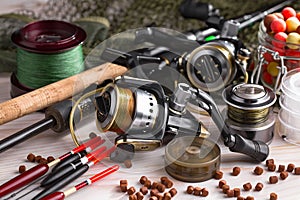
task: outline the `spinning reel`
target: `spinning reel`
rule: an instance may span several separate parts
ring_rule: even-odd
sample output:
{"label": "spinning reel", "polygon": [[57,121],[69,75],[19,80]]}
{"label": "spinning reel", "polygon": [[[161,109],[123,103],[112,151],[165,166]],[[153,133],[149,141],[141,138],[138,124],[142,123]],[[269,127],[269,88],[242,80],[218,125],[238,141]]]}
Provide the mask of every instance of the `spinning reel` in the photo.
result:
{"label": "spinning reel", "polygon": [[145,151],[152,150],[162,145],[167,143],[175,137],[185,136],[187,135],[197,137],[208,137],[209,133],[206,130],[186,108],[188,102],[193,102],[209,113],[221,133],[224,143],[231,151],[245,154],[258,161],[265,160],[269,152],[268,146],[264,142],[248,140],[237,134],[231,134],[220,113],[217,106],[211,97],[206,93],[199,89],[192,88],[187,83],[179,83],[175,90],[171,95],[167,95],[162,86],[156,81],[140,79],[129,77],[122,77],[113,83],[107,85],[104,89],[100,96],[96,97],[95,102],[97,114],[97,126],[102,131],[113,131],[120,135],[114,140],[119,150],[112,154],[111,159],[115,161],[121,162],[132,159],[135,151]]}
{"label": "spinning reel", "polygon": [[[156,79],[154,77],[167,67],[170,67],[185,75],[190,83],[192,83],[195,87],[208,92],[218,91],[236,80],[236,82],[248,82],[248,75],[246,69],[248,65],[248,60],[250,56],[250,52],[245,48],[239,40],[232,38],[224,38],[200,44],[197,42],[188,40],[181,37],[169,35],[156,28],[147,28],[136,31],[136,42],[138,43],[149,42],[154,44],[154,47],[145,48],[129,52],[124,52],[113,49],[107,48],[102,55],[102,59],[112,61],[118,64],[124,65],[130,68],[137,67],[136,73],[132,76],[145,79]],[[147,64],[151,63],[152,66],[147,66],[141,67],[139,66]],[[168,41],[173,41],[169,43]]]}
{"label": "spinning reel", "polygon": [[[248,76],[246,70],[248,64],[247,61],[250,56],[250,51],[244,47],[242,43],[235,37],[223,37],[207,42],[203,41],[193,42],[178,37],[170,36],[157,29],[146,28],[146,30],[136,31],[136,40],[140,42],[141,41],[150,42],[158,46],[162,45],[174,51],[177,56],[171,60],[169,60],[169,63],[175,63],[176,69],[185,75],[190,82],[196,87],[202,90],[212,92],[217,91],[229,84],[234,80],[238,80],[240,83],[240,79],[244,79],[244,82],[247,82]],[[166,41],[173,41],[167,44]]]}

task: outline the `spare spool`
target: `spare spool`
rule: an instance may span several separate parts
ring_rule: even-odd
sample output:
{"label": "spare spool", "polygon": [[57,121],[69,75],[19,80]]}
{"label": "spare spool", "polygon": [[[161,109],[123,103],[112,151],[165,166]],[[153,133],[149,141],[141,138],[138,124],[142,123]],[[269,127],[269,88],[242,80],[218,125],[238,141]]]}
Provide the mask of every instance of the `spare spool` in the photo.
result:
{"label": "spare spool", "polygon": [[227,116],[228,118],[224,121],[230,130],[234,134],[239,134],[248,139],[253,140],[257,140],[262,141],[266,143],[270,143],[273,137],[273,133],[275,121],[275,117],[272,112],[271,108],[276,101],[276,94],[271,90],[260,85],[254,84],[246,84],[245,83],[241,84],[228,86],[222,93],[224,101],[228,104]]}
{"label": "spare spool", "polygon": [[185,137],[180,137],[173,140],[166,146],[165,153],[165,157],[166,169],[167,173],[176,179],[187,182],[198,182],[205,181],[212,178],[217,170],[219,170],[220,164],[220,149],[218,145],[206,138],[189,136],[183,136]]}
{"label": "spare spool", "polygon": [[84,70],[82,44],[86,37],[86,32],[81,28],[73,24],[67,22],[54,20],[42,20],[30,23],[13,33],[11,37],[12,42],[17,46],[17,71],[11,76],[11,96],[15,97],[52,83],[79,73]]}

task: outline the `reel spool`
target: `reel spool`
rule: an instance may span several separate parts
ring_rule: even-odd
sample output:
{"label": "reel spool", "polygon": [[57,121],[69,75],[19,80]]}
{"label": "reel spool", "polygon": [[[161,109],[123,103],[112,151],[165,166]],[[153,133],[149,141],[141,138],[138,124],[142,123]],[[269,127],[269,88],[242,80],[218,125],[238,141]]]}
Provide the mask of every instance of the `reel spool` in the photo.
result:
{"label": "reel spool", "polygon": [[276,101],[276,95],[271,90],[260,85],[254,84],[241,84],[234,86],[230,86],[225,89],[222,94],[224,100],[228,105],[226,124],[229,128],[232,133],[240,134],[246,138],[253,140],[258,140],[267,143],[271,142],[274,134],[273,133],[275,121],[275,117],[271,111],[271,107]]}
{"label": "reel spool", "polygon": [[102,93],[95,98],[96,113],[97,115],[96,125],[101,132],[113,131],[119,135],[115,140],[115,144],[125,150],[130,149],[129,151],[148,151],[153,150],[162,145],[166,127],[168,114],[168,108],[163,89],[156,81],[144,80],[127,77],[122,77],[114,83],[110,83],[104,88]]}
{"label": "reel spool", "polygon": [[82,44],[87,36],[85,31],[81,28],[73,24],[67,22],[54,20],[42,20],[30,23],[13,33],[11,37],[12,42],[17,46],[17,72],[12,74],[11,79],[11,96],[15,97],[60,80],[72,76],[81,72],[84,70]]}
{"label": "reel spool", "polygon": [[98,106],[97,111],[98,127],[105,132],[110,130],[119,134],[123,134],[129,130],[140,131],[145,133],[151,131],[154,126],[158,113],[158,104],[155,96],[145,90],[137,89],[133,91],[127,88],[123,88],[118,86],[114,84],[108,84],[104,89],[103,94],[96,99],[97,103],[95,104]]}
{"label": "reel spool", "polygon": [[169,175],[179,180],[187,182],[198,182],[205,181],[213,177],[216,171],[219,170],[220,164],[220,149],[218,145],[207,139],[199,137],[187,136],[179,137],[173,140],[166,146],[165,153],[165,161],[166,165],[165,169]]}

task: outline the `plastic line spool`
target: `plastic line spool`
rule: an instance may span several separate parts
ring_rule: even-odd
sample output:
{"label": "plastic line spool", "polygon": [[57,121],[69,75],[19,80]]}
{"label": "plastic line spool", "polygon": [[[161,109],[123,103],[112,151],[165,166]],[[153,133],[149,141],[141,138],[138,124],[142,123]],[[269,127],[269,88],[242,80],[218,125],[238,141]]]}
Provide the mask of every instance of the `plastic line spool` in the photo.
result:
{"label": "plastic line spool", "polygon": [[180,137],[173,140],[166,146],[165,153],[165,162],[166,164],[165,169],[169,175],[179,180],[187,182],[198,182],[205,181],[212,178],[220,167],[220,150],[219,146],[208,139],[203,138],[199,137],[187,136],[183,136],[185,137]]}
{"label": "plastic line spool", "polygon": [[277,98],[274,92],[269,89],[257,84],[242,84],[228,86],[223,92],[222,94],[224,101],[228,104],[227,114],[227,118],[225,122],[230,129],[233,134],[239,134],[248,139],[254,140],[258,140],[266,143],[270,143],[274,135],[273,131],[275,123],[275,117],[272,112],[271,107],[275,103]]}
{"label": "plastic line spool", "polygon": [[279,104],[281,108],[278,115],[278,133],[284,140],[288,142],[296,145],[300,145],[300,125],[298,124],[300,119],[300,110],[299,106],[300,102],[300,69],[299,68],[291,70],[282,77],[281,89],[281,93],[282,92],[280,97]]}
{"label": "plastic line spool", "polygon": [[43,20],[30,23],[13,33],[11,37],[12,41],[17,47],[17,72],[12,74],[11,79],[11,96],[15,97],[60,80],[82,72],[84,70],[82,46],[81,46],[86,37],[86,32],[81,28],[75,25],[63,21],[51,20]]}

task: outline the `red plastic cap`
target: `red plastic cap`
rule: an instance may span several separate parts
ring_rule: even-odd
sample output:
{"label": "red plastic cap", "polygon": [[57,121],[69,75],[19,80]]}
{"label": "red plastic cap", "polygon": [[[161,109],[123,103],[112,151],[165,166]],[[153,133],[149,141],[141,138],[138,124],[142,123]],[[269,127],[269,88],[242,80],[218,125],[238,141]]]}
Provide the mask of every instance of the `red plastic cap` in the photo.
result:
{"label": "red plastic cap", "polygon": [[82,43],[86,38],[86,32],[81,28],[73,24],[64,21],[50,20],[43,20],[34,22],[28,24],[19,30],[15,31],[12,35],[11,39],[14,44],[23,49],[31,52],[40,53],[53,53],[62,52],[72,48]]}

